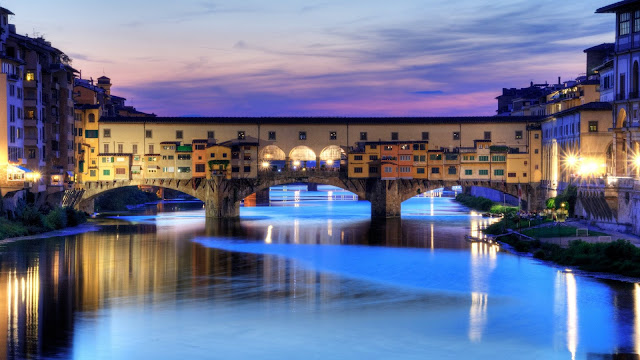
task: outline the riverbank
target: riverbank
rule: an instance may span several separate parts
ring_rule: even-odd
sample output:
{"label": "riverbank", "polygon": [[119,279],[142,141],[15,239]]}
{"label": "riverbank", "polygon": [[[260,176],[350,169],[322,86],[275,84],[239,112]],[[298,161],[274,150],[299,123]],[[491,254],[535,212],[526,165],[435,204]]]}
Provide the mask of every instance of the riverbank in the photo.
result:
{"label": "riverbank", "polygon": [[589,243],[579,240],[570,242],[567,248],[537,240],[521,240],[515,235],[500,236],[499,241],[512,247],[516,252],[532,254],[534,258],[559,265],[571,267],[584,271],[615,274],[635,278],[640,278],[640,249],[628,241],[621,239],[606,243]]}
{"label": "riverbank", "polygon": [[455,201],[461,204],[472,209],[483,212],[487,212],[493,214],[502,214],[515,213],[518,211],[518,207],[506,206],[496,203],[489,199],[482,197],[478,197],[462,193],[455,196]]}
{"label": "riverbank", "polygon": [[82,212],[69,208],[60,208],[54,209],[45,214],[30,206],[22,208],[18,213],[16,219],[11,220],[4,218],[0,218],[0,239],[16,238],[45,233],[70,227],[74,227],[86,223],[87,219],[86,215]]}

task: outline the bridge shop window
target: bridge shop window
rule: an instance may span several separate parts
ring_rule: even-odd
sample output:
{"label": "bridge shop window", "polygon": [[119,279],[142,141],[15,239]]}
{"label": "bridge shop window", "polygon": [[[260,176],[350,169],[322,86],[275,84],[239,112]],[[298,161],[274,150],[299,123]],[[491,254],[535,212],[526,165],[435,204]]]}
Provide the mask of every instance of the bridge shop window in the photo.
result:
{"label": "bridge shop window", "polygon": [[393,172],[393,168],[389,166],[385,166],[384,168],[384,172],[386,173],[390,173]]}
{"label": "bridge shop window", "polygon": [[516,173],[508,173],[508,177],[513,178],[511,177],[516,177]]}
{"label": "bridge shop window", "polygon": [[99,135],[98,130],[85,130],[85,138],[98,138]]}
{"label": "bridge shop window", "polygon": [[337,132],[335,131],[331,131],[329,135],[330,135],[330,140],[337,140]]}
{"label": "bridge shop window", "polygon": [[300,131],[299,134],[299,140],[305,140],[307,139],[307,135],[306,131]]}
{"label": "bridge shop window", "polygon": [[232,173],[239,173],[239,167],[237,166],[233,166],[232,169]]}
{"label": "bridge shop window", "polygon": [[422,140],[424,141],[428,141],[429,139],[429,132],[422,132]]}
{"label": "bridge shop window", "polygon": [[240,140],[244,140],[245,138],[245,131],[238,131],[237,134],[237,139]]}
{"label": "bridge shop window", "polygon": [[478,156],[478,160],[482,162],[483,161],[489,161],[489,156]]}
{"label": "bridge shop window", "polygon": [[489,131],[485,131],[484,134],[484,140],[491,140],[491,132]]}
{"label": "bridge shop window", "polygon": [[125,168],[116,168],[116,175],[125,175],[126,173],[126,172]]}
{"label": "bridge shop window", "polygon": [[354,167],[354,173],[363,173],[363,168],[361,167]]}
{"label": "bridge shop window", "polygon": [[108,153],[110,152],[109,149],[109,144],[103,144],[103,147],[104,153]]}
{"label": "bridge shop window", "polygon": [[378,155],[370,155],[369,158],[370,161],[377,161],[378,159]]}
{"label": "bridge shop window", "polygon": [[191,155],[189,154],[178,154],[178,160],[191,160]]}
{"label": "bridge shop window", "polygon": [[377,168],[379,167],[372,166],[370,167],[369,168],[369,173],[372,174],[377,174],[379,169]]}
{"label": "bridge shop window", "polygon": [[191,172],[191,168],[189,167],[178,167],[177,172],[180,173],[189,173]]}
{"label": "bridge shop window", "polygon": [[384,148],[384,150],[389,151],[393,150],[393,146],[389,145],[385,145]]}
{"label": "bridge shop window", "polygon": [[437,167],[432,167],[431,169],[431,173],[434,174],[438,174],[440,173],[440,169]]}
{"label": "bridge shop window", "polygon": [[181,130],[176,130],[176,139],[183,139],[183,131]]}
{"label": "bridge shop window", "polygon": [[589,132],[598,132],[598,121],[589,121]]}
{"label": "bridge shop window", "polygon": [[522,139],[523,137],[523,132],[521,131],[515,131],[515,139]]}
{"label": "bridge shop window", "polygon": [[[360,132],[360,140],[362,141],[366,141],[367,139],[367,132]],[[373,150],[373,147],[372,148]]]}
{"label": "bridge shop window", "polygon": [[195,167],[195,172],[205,172],[205,164],[196,164]]}
{"label": "bridge shop window", "polygon": [[487,176],[489,174],[489,170],[479,170],[478,174],[481,175]]}
{"label": "bridge shop window", "polygon": [[235,151],[237,152],[232,152],[232,154],[231,158],[234,159],[239,159],[239,152]]}
{"label": "bridge shop window", "polygon": [[448,173],[449,175],[453,175],[457,174],[457,170],[455,166],[450,166],[448,169]]}
{"label": "bridge shop window", "polygon": [[473,170],[471,169],[466,169],[465,171],[465,175],[468,176],[473,175]]}
{"label": "bridge shop window", "polygon": [[504,176],[504,170],[502,169],[498,169],[494,170],[494,176]]}
{"label": "bridge shop window", "polygon": [[207,134],[207,139],[209,140],[213,140],[215,137],[215,132],[213,131],[208,131]]}
{"label": "bridge shop window", "polygon": [[391,140],[398,140],[398,132],[391,132]]}
{"label": "bridge shop window", "polygon": [[133,144],[132,147],[132,153],[134,154],[138,154],[138,146],[137,144]]}
{"label": "bridge shop window", "polygon": [[96,170],[90,170],[89,172],[91,177],[95,177],[96,175]]}
{"label": "bridge shop window", "polygon": [[244,166],[244,172],[246,173],[250,173],[251,171],[251,166]]}
{"label": "bridge shop window", "polygon": [[268,134],[268,140],[270,140],[275,141],[276,139],[276,132],[274,131],[269,131]]}
{"label": "bridge shop window", "polygon": [[460,140],[460,132],[453,132],[453,140]]}
{"label": "bridge shop window", "polygon": [[527,178],[525,177],[527,177],[527,173],[523,173],[523,177]]}
{"label": "bridge shop window", "polygon": [[195,146],[195,150],[205,150],[205,148],[206,148],[204,144],[196,144]]}
{"label": "bridge shop window", "polygon": [[431,154],[430,156],[430,160],[442,160],[442,155],[440,154]]}
{"label": "bridge shop window", "polygon": [[534,153],[537,154],[539,154],[539,149],[534,149]]}
{"label": "bridge shop window", "polygon": [[417,168],[416,170],[417,174],[425,174],[425,168]]}
{"label": "bridge shop window", "polygon": [[111,136],[111,132],[110,129],[103,129],[103,137],[108,138],[112,137]]}
{"label": "bridge shop window", "polygon": [[534,139],[539,139],[539,134],[537,133],[535,134],[534,135]]}
{"label": "bridge shop window", "polygon": [[363,160],[363,156],[361,155],[354,155],[354,161],[359,161]]}

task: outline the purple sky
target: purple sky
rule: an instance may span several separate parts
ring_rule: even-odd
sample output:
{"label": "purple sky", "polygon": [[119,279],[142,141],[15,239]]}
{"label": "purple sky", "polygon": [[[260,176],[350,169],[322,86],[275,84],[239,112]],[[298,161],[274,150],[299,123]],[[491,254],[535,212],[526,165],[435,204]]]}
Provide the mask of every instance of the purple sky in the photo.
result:
{"label": "purple sky", "polygon": [[114,94],[125,97],[140,110],[167,116],[294,116],[384,116],[493,115],[497,107],[496,98],[504,87],[524,87],[531,81],[539,83],[573,79],[586,71],[584,49],[605,42],[612,42],[614,37],[614,16],[594,14],[595,9],[615,1],[534,1],[524,0],[494,1],[460,0],[452,2],[434,1],[383,0],[215,1],[197,0],[113,1],[103,2],[80,0],[2,0],[0,4],[15,13],[11,20],[21,34],[42,35],[72,58],[74,67],[81,70],[84,78],[106,75],[112,79]]}

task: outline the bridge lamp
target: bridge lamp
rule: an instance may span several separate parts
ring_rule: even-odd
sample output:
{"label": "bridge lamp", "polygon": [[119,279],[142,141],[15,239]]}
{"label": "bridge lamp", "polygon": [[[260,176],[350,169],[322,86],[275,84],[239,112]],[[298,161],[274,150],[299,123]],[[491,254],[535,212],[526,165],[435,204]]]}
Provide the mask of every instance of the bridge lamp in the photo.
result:
{"label": "bridge lamp", "polygon": [[568,155],[565,160],[567,167],[568,165],[571,169],[572,168],[577,165],[578,161],[578,159],[576,155]]}
{"label": "bridge lamp", "polygon": [[296,166],[300,166],[300,161],[297,161],[297,160],[293,162],[293,165]]}
{"label": "bridge lamp", "polygon": [[266,168],[265,169],[270,167],[270,163],[266,161],[264,162],[262,162],[262,168]]}
{"label": "bridge lamp", "polygon": [[326,164],[331,166],[332,164],[333,166],[334,161],[330,159],[326,161]]}

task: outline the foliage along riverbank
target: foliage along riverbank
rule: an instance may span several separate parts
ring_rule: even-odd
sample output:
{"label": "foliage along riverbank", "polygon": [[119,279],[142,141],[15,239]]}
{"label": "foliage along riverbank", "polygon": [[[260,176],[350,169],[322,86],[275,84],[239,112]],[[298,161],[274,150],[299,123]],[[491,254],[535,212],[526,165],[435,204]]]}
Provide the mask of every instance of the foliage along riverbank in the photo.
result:
{"label": "foliage along riverbank", "polygon": [[567,249],[558,245],[543,242],[539,240],[532,241],[520,240],[514,234],[499,238],[500,241],[510,245],[518,252],[527,252],[532,253],[534,258],[552,262],[561,265],[575,267],[584,271],[610,273],[631,277],[640,278],[640,249],[626,240],[619,240],[607,243],[588,243],[580,240],[572,241]]}
{"label": "foliage along riverbank", "polygon": [[143,191],[136,187],[126,187],[105,194],[97,197],[94,206],[95,212],[116,211],[126,211],[128,206],[132,206],[139,205],[151,202],[158,201],[159,197],[155,193]]}
{"label": "foliage along riverbank", "polygon": [[472,195],[461,193],[456,196],[455,199],[458,202],[468,207],[478,211],[484,212],[488,212],[494,214],[514,214],[518,211],[517,207],[508,206],[504,206],[494,202],[487,198],[481,197],[477,197]]}
{"label": "foliage along riverbank", "polygon": [[88,220],[85,213],[69,208],[59,208],[53,209],[45,214],[31,206],[26,206],[16,211],[16,217],[12,220],[0,216],[0,239],[25,236],[43,233],[68,227],[73,227],[84,223]]}

